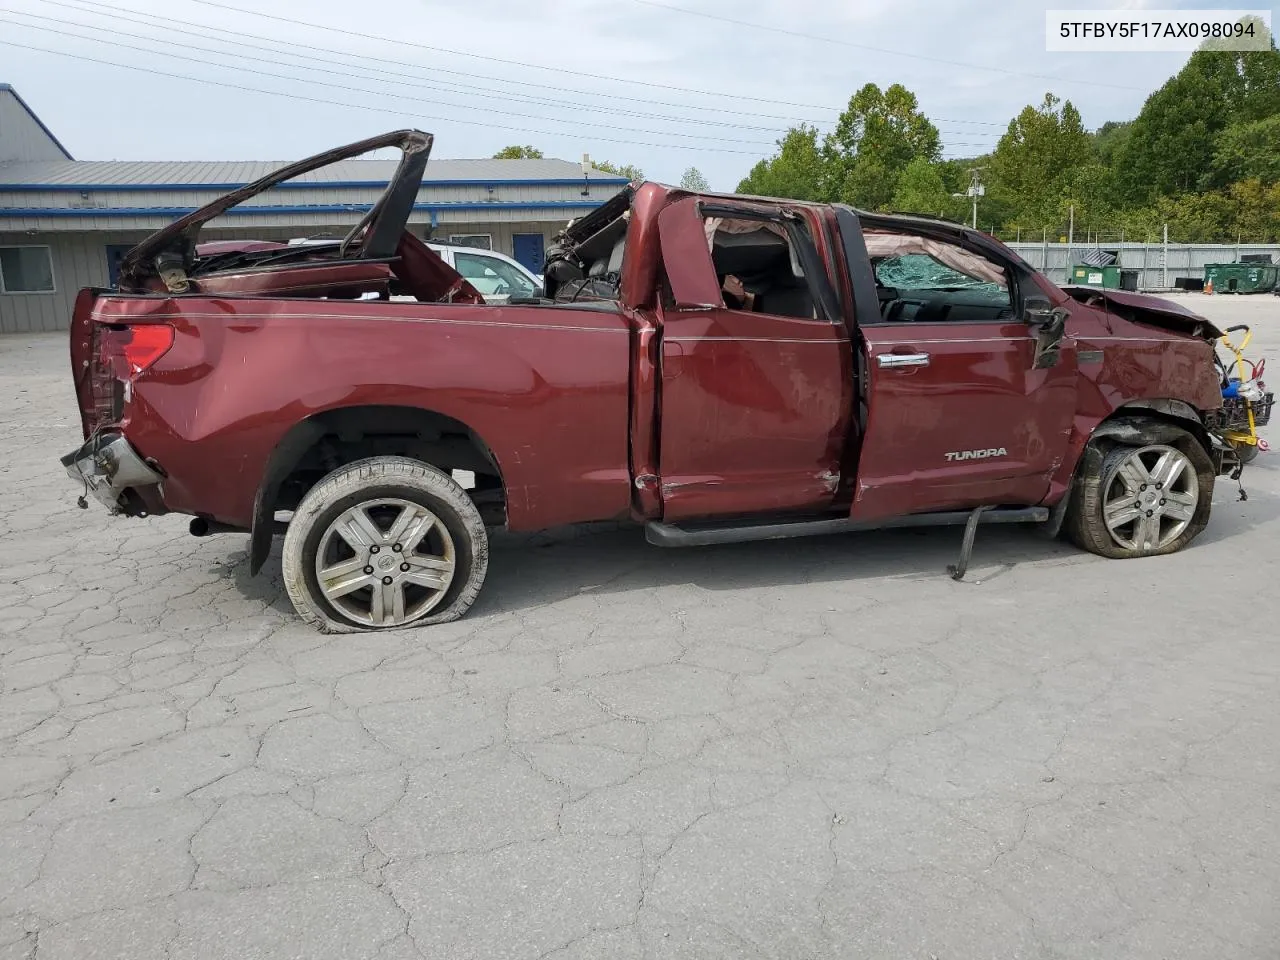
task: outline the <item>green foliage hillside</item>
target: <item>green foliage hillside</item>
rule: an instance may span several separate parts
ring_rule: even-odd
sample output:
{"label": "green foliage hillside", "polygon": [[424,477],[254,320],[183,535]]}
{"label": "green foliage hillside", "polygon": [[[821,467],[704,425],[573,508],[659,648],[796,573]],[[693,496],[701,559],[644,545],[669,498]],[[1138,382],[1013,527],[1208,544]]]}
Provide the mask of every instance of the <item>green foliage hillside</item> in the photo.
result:
{"label": "green foliage hillside", "polygon": [[921,111],[915,94],[898,83],[883,90],[870,83],[855,93],[830,132],[806,125],[792,127],[777,143],[777,152],[756,164],[738,186],[739,193],[847,203],[865,209],[911,211],[965,220],[970,205],[962,195],[976,166],[987,191],[980,201],[979,224],[1002,235],[1065,236],[1072,215],[1080,237],[1090,227],[1133,238],[1158,237],[1167,223],[1171,242],[1280,241],[1280,53],[1272,42],[1271,50],[1252,52],[1196,51],[1180,71],[1150,95],[1134,120],[1107,122],[1093,132],[1087,131],[1075,106],[1049,93],[1011,119],[995,150],[985,157],[942,161],[939,130]]}

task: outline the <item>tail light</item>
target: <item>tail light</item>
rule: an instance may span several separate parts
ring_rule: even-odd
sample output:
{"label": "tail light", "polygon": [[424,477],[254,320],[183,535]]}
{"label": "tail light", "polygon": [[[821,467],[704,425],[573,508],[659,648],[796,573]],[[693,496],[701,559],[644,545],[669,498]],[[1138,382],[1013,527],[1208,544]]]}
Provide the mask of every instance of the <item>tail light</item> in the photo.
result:
{"label": "tail light", "polygon": [[175,335],[174,328],[167,324],[110,325],[95,324],[93,328],[88,397],[88,408],[85,412],[86,429],[90,432],[97,428],[119,422],[132,389],[132,381],[152,366],[173,346]]}
{"label": "tail light", "polygon": [[156,363],[173,345],[175,335],[173,327],[167,324],[140,324],[124,326],[109,326],[101,331],[100,347],[103,364],[115,379],[123,381],[132,380]]}

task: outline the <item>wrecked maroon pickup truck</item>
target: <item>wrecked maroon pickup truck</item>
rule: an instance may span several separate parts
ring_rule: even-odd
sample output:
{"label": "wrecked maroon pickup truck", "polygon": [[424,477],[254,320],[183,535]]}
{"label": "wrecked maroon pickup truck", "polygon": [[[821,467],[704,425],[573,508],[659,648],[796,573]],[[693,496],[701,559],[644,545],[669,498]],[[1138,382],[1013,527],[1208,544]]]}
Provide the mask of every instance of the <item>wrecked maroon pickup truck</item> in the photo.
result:
{"label": "wrecked maroon pickup truck", "polygon": [[[70,475],[114,512],[137,518],[169,512],[192,514],[192,534],[247,531],[255,574],[283,530],[283,580],[300,615],[325,631],[385,628],[454,620],[472,606],[487,573],[487,526],[527,531],[589,521],[632,519],[660,546],[688,546],[898,526],[955,524],[966,529],[956,576],[962,576],[979,522],[1034,522],[1108,558],[1166,554],[1186,546],[1208,523],[1215,476],[1240,471],[1243,459],[1221,435],[1221,384],[1214,365],[1213,324],[1175,304],[1130,293],[1056,287],[998,241],[950,222],[811,203],[688,192],[638,181],[563,231],[550,253],[540,296],[494,307],[406,228],[432,141],[428,134],[403,130],[302,161],[226,196],[149,237],[123,259],[117,290],[83,290],[75,307],[70,353],[86,443],[62,460]],[[196,248],[202,223],[282,181],[335,161],[392,145],[403,153],[387,191],[340,242],[297,246],[268,243]]]}

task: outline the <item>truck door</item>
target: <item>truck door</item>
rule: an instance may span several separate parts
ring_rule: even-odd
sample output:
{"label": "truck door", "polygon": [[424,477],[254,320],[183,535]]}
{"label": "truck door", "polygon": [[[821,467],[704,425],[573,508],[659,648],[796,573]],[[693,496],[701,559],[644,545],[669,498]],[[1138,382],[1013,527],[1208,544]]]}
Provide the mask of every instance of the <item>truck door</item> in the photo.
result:
{"label": "truck door", "polygon": [[664,209],[658,220],[665,278],[660,313],[660,482],[664,519],[815,510],[830,505],[839,486],[841,458],[850,421],[853,393],[851,343],[827,266],[814,239],[824,227],[813,215],[770,206],[688,198]]}
{"label": "truck door", "polygon": [[1029,307],[1048,307],[1035,283],[1011,264],[999,263],[956,245],[909,234],[867,229],[864,235],[879,294],[880,314],[858,318],[864,376],[865,422],[851,516],[862,520],[988,504],[1040,504],[1065,451],[1076,403],[1077,361],[1074,341],[1061,335],[1062,316]]}

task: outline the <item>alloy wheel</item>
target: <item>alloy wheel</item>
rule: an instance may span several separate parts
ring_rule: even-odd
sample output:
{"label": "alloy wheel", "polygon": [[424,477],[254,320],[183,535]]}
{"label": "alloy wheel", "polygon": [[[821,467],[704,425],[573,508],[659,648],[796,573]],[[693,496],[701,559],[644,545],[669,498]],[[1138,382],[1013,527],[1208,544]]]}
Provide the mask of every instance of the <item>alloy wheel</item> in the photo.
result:
{"label": "alloy wheel", "polygon": [[315,570],[319,588],[329,602],[346,617],[364,625],[381,627],[404,625],[424,616],[443,600],[456,572],[457,556],[453,538],[441,519],[420,504],[396,497],[364,501],[340,513],[324,530],[316,553]]}
{"label": "alloy wheel", "polygon": [[1194,518],[1199,499],[1199,483],[1195,466],[1184,453],[1173,447],[1159,444],[1136,448],[1126,456],[1104,482],[1102,509],[1105,526],[1112,539],[1123,548],[1144,553],[1164,548],[1179,538]]}

